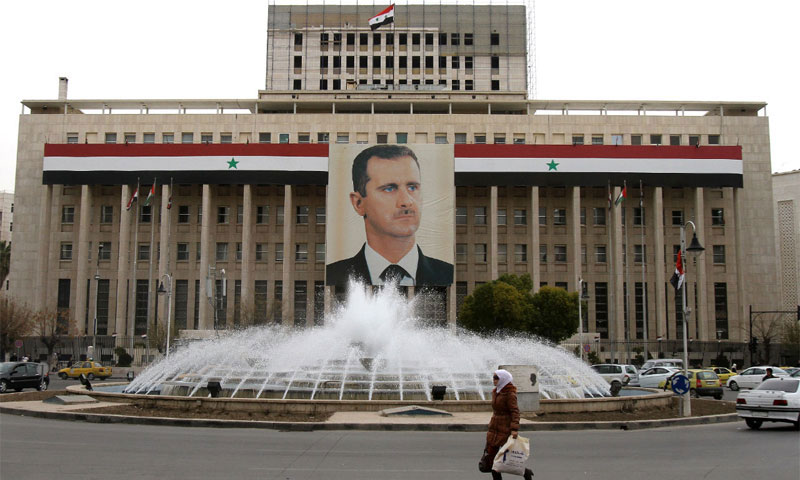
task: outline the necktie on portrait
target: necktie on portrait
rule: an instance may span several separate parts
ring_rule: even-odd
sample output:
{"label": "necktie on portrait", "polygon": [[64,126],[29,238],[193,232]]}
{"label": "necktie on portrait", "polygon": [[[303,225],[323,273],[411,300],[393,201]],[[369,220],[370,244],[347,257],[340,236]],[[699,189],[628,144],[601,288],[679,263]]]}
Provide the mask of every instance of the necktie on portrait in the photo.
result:
{"label": "necktie on portrait", "polygon": [[401,281],[406,277],[410,277],[407,271],[398,265],[396,264],[391,264],[380,274],[380,278],[383,282],[387,282],[393,280],[399,283]]}

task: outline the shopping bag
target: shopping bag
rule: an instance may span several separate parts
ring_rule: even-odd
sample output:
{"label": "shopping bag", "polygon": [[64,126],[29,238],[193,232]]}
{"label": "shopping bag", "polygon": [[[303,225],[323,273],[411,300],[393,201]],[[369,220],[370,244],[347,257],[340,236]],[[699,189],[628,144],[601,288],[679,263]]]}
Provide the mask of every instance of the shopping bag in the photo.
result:
{"label": "shopping bag", "polygon": [[500,449],[495,457],[492,470],[501,473],[507,473],[524,476],[526,462],[530,454],[530,444],[529,439],[518,435],[516,439],[510,436],[507,441]]}

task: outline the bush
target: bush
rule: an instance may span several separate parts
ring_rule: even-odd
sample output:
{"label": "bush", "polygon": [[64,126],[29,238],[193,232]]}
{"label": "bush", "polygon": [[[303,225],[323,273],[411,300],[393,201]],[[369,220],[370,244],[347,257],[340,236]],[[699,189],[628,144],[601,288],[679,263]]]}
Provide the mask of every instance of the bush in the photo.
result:
{"label": "bush", "polygon": [[115,353],[117,357],[117,367],[130,367],[134,358],[129,354],[126,351],[123,347],[115,347]]}

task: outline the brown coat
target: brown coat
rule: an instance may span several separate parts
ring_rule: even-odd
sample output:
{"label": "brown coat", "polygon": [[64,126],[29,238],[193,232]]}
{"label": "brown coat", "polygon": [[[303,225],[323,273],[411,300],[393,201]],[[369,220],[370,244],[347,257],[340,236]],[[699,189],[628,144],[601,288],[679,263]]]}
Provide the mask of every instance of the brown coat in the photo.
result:
{"label": "brown coat", "polygon": [[498,447],[498,448],[505,444],[509,437],[511,430],[519,430],[520,415],[517,403],[517,398],[516,387],[510,383],[503,388],[499,394],[494,389],[492,392],[492,401],[493,415],[490,421],[487,434],[487,445]]}

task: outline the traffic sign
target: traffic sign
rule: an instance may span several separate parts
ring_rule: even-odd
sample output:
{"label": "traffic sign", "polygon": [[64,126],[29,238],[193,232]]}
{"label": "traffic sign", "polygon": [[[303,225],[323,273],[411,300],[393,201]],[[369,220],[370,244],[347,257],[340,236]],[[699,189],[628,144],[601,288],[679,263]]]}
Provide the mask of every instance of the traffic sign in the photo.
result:
{"label": "traffic sign", "polygon": [[690,388],[689,379],[685,375],[681,374],[677,374],[672,377],[671,382],[671,387],[674,393],[679,395],[683,395],[689,392]]}
{"label": "traffic sign", "polygon": [[18,348],[18,349],[23,347],[23,341],[19,339],[15,341],[15,347]]}
{"label": "traffic sign", "polygon": [[584,351],[585,352],[587,353],[591,351],[591,346],[589,344],[585,344],[583,347]]}

